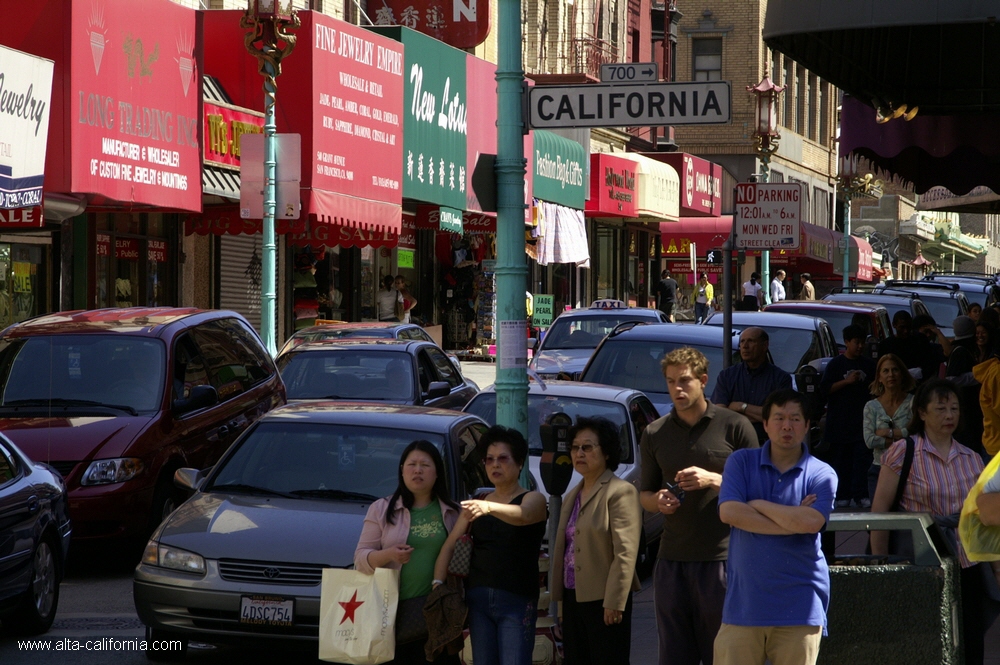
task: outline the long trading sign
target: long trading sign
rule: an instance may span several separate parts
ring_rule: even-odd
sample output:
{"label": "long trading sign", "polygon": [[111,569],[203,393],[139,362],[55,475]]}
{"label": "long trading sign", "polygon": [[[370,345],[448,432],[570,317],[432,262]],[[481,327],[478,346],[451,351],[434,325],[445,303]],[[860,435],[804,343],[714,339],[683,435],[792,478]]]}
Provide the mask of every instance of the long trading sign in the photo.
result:
{"label": "long trading sign", "polygon": [[534,86],[529,93],[530,125],[535,128],[570,127],[612,127],[721,124],[729,123],[731,118],[731,91],[729,82],[709,82],[658,83],[640,84],[588,84],[569,86]]}

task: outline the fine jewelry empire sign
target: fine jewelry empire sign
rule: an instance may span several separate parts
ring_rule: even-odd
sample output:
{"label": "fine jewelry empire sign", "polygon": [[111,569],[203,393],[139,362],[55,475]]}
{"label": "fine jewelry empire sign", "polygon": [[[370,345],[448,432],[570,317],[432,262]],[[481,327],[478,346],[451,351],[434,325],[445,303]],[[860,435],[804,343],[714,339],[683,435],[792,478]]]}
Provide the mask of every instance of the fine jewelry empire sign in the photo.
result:
{"label": "fine jewelry empire sign", "polygon": [[609,127],[722,124],[729,123],[731,118],[731,99],[730,82],[710,82],[657,83],[639,84],[588,84],[569,86],[534,86],[529,93],[530,125],[535,128],[570,127]]}

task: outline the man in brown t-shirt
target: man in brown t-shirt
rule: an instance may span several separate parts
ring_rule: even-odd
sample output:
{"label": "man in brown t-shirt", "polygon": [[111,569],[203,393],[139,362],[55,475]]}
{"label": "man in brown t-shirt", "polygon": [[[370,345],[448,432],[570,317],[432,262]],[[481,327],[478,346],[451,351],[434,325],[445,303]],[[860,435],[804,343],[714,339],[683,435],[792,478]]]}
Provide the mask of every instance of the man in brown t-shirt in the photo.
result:
{"label": "man in brown t-shirt", "polygon": [[708,379],[708,359],[690,346],[671,351],[661,362],[674,410],[650,425],[643,434],[640,445],[642,470],[640,499],[644,509],[665,514],[664,528],[654,573],[654,598],[659,640],[659,665],[712,665],[713,644],[720,625],[726,589],[726,561],[728,557],[729,526],[721,522],[718,513],[718,495],[725,461],[735,449],[758,447],[758,437],[746,416],[708,402],[704,392]]}

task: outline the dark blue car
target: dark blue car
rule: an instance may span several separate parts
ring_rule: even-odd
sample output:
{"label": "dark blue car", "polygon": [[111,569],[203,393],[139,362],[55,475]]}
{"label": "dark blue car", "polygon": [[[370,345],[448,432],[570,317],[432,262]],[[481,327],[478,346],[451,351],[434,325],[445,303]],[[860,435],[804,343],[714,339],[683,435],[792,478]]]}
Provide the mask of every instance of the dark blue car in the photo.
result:
{"label": "dark blue car", "polygon": [[59,595],[59,585],[64,573],[71,533],[66,489],[61,476],[48,465],[33,462],[8,439],[0,434],[0,620],[5,630],[22,634],[37,634],[47,632],[55,618]]}

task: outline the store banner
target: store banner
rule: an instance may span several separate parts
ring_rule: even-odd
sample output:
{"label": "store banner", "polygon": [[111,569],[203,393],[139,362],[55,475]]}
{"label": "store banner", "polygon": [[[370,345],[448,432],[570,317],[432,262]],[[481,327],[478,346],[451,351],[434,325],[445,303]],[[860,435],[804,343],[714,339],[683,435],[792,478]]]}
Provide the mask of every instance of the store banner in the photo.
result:
{"label": "store banner", "polygon": [[230,105],[204,101],[203,123],[204,151],[203,158],[205,162],[224,167],[239,168],[241,155],[241,137],[246,134],[263,134],[264,114]]}
{"label": "store banner", "polygon": [[132,238],[117,238],[115,241],[115,258],[121,260],[138,261],[139,257],[139,240]]}
{"label": "store banner", "polygon": [[41,206],[42,198],[54,62],[0,46],[0,211]]}
{"label": "store banner", "polygon": [[544,130],[534,130],[534,155],[532,172],[533,196],[538,199],[562,205],[579,210],[583,209],[586,201],[584,176],[587,156],[582,145],[574,141]]}
{"label": "store banner", "polygon": [[586,216],[607,217],[634,218],[638,216],[637,176],[637,165],[634,161],[606,153],[592,153],[591,157],[591,178],[590,197],[586,202]]}
{"label": "store banner", "polygon": [[455,233],[461,235],[463,230],[462,219],[462,211],[445,207],[441,207],[439,213],[439,227],[441,231]]}
{"label": "store banner", "polygon": [[401,27],[371,28],[371,30],[402,42],[405,52],[403,118],[403,196],[462,210],[466,204],[466,190],[469,177],[466,152],[468,127],[467,122],[466,65],[468,54],[413,30]]}
{"label": "store banner", "polygon": [[[465,211],[462,214],[462,228],[464,234],[480,234],[497,233],[497,223],[495,215]],[[427,230],[440,230],[440,210],[437,206],[423,205],[418,205],[415,220],[416,228]]]}
{"label": "store banner", "polygon": [[69,3],[71,8],[70,123],[72,191],[104,196],[122,202],[196,211],[201,209],[201,153],[199,141],[200,69],[195,51],[197,12],[167,0],[99,0]]}
{"label": "store banner", "polygon": [[[466,165],[465,210],[479,212],[483,212],[483,206],[472,183],[472,178],[480,161],[484,160],[484,166],[489,157],[497,155],[497,117],[496,64],[468,55],[466,65],[467,118]],[[493,198],[495,199],[495,178],[491,170],[488,175],[494,177],[491,183],[488,178],[483,178],[492,185]]]}
{"label": "store banner", "polygon": [[[207,206],[203,214],[189,215],[184,218],[184,227],[185,235],[217,235],[262,234],[262,219],[241,219],[238,205]],[[306,220],[275,219],[275,226],[277,234],[302,233],[306,227]]]}
{"label": "store banner", "polygon": [[401,250],[416,250],[416,236],[417,226],[416,219],[410,215],[404,215],[402,218],[402,227],[398,242],[398,248]]}
{"label": "store banner", "polygon": [[307,222],[305,230],[299,233],[291,233],[286,236],[286,240],[289,245],[299,247],[309,246],[318,249],[324,247],[356,247],[391,248],[397,246],[399,234],[390,229],[363,229],[351,226],[332,224],[311,219]]}
{"label": "store banner", "polygon": [[401,26],[418,31],[444,43],[460,49],[472,48],[484,42],[489,34],[490,26],[490,0],[381,0],[372,7],[375,24],[379,26]]}
{"label": "store banner", "polygon": [[680,178],[680,217],[715,216],[721,214],[722,200],[722,166],[686,153],[656,153],[655,158],[673,166]]}
{"label": "store banner", "polygon": [[33,206],[35,207],[7,209],[0,208],[0,228],[39,228],[44,226],[43,211],[42,206]]}
{"label": "store banner", "polygon": [[151,263],[167,263],[167,242],[163,240],[148,239],[147,242],[147,260]]}

